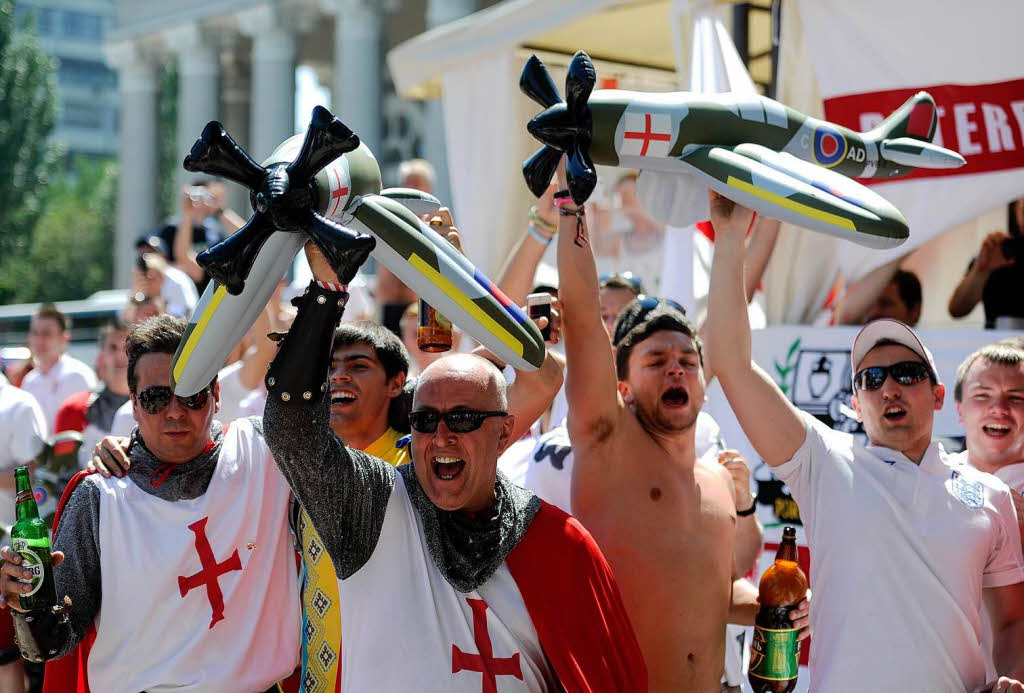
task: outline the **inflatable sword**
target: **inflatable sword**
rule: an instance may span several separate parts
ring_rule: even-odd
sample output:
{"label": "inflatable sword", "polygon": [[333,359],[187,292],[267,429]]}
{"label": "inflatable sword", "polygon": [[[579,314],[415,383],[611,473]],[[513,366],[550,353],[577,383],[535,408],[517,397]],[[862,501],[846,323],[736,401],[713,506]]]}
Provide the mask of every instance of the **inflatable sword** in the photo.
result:
{"label": "inflatable sword", "polygon": [[530,190],[539,197],[544,192],[564,152],[569,190],[577,205],[587,200],[597,183],[593,163],[639,169],[638,192],[650,214],[676,227],[695,223],[706,208],[692,177],[721,194],[767,216],[876,248],[896,247],[908,237],[907,222],[893,204],[851,178],[890,178],[907,174],[915,168],[956,168],[966,163],[959,154],[931,143],[937,122],[934,99],[921,91],[874,129],[864,134],[805,115],[766,97],[687,93],[644,93],[619,90],[593,90],[597,73],[588,55],[579,50],[569,64],[564,102],[544,65],[535,55],[528,59],[521,74],[520,90],[546,109],[528,123],[528,131],[545,145],[524,163],[523,172]]}
{"label": "inflatable sword", "polygon": [[381,190],[380,170],[371,151],[324,107],[315,107],[308,130],[283,142],[262,165],[256,163],[231,139],[219,122],[209,123],[183,163],[186,169],[220,176],[249,187],[254,214],[239,231],[201,254],[197,259],[212,279],[194,311],[171,367],[174,392],[185,397],[204,388],[222,367],[229,352],[253,324],[295,256],[308,239],[316,244],[335,268],[344,265],[345,255],[362,251],[371,254],[414,291],[463,330],[516,369],[538,369],[545,357],[544,341],[534,323],[445,239],[416,216],[436,210],[441,204],[429,194],[407,189]]}

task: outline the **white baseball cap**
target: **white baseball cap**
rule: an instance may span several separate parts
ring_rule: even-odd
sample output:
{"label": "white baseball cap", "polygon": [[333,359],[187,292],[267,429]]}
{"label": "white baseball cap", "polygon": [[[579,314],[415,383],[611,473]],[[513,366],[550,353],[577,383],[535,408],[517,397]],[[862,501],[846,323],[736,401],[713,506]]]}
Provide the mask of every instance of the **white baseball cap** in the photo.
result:
{"label": "white baseball cap", "polygon": [[854,339],[851,354],[852,371],[855,375],[859,365],[869,351],[882,341],[891,342],[904,346],[918,355],[925,362],[937,384],[938,380],[937,370],[932,354],[910,327],[900,321],[889,318],[881,318],[873,321],[864,326]]}

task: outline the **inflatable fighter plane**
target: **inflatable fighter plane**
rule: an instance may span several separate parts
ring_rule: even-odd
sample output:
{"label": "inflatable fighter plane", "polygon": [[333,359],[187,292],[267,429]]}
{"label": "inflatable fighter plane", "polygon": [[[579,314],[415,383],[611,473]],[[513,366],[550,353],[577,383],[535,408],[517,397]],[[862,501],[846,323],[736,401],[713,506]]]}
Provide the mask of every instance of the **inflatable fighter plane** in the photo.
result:
{"label": "inflatable fighter plane", "polygon": [[184,168],[220,176],[249,187],[254,214],[239,231],[201,254],[196,260],[213,278],[192,315],[171,367],[175,393],[186,397],[208,386],[231,350],[252,326],[295,256],[308,240],[316,244],[335,269],[359,265],[348,258],[364,259],[369,253],[451,321],[516,369],[538,369],[545,357],[545,344],[536,325],[460,252],[416,216],[439,209],[439,200],[423,192],[400,188],[381,190],[380,171],[374,156],[357,136],[323,107],[315,107],[308,130],[283,142],[262,165],[255,163],[226,133],[220,123],[210,122],[184,161]]}
{"label": "inflatable fighter plane", "polygon": [[546,109],[528,123],[528,131],[545,145],[522,165],[527,184],[536,196],[542,195],[563,153],[567,153],[567,175],[570,194],[579,205],[588,198],[597,183],[593,163],[639,169],[638,193],[652,215],[671,225],[685,226],[698,220],[693,176],[708,187],[762,214],[877,249],[897,246],[908,237],[907,222],[893,204],[851,178],[890,178],[907,174],[915,168],[956,168],[966,163],[959,154],[930,143],[937,124],[935,101],[926,92],[919,92],[871,132],[860,133],[800,113],[766,97],[737,97],[729,94],[653,93],[593,89],[597,74],[589,57],[579,50],[569,64],[564,102],[543,63],[532,55],[522,70],[520,85],[523,92]]}

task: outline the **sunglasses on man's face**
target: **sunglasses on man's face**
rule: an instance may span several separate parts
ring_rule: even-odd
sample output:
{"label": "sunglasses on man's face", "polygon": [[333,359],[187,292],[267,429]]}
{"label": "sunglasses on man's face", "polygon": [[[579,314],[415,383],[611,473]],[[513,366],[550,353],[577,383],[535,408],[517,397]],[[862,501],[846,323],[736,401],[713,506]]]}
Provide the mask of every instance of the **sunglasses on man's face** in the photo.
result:
{"label": "sunglasses on man's face", "polygon": [[885,366],[876,366],[865,368],[857,372],[854,378],[854,384],[857,390],[876,390],[882,387],[887,377],[891,375],[896,382],[904,386],[914,385],[932,377],[929,369],[924,363],[916,361],[905,361]]}
{"label": "sunglasses on man's face", "polygon": [[506,417],[508,412],[496,411],[483,411],[468,409],[462,409],[445,412],[427,409],[409,412],[409,421],[412,429],[420,433],[435,433],[439,424],[442,419],[450,431],[454,433],[468,433],[479,429],[487,418],[494,417]]}
{"label": "sunglasses on man's face", "polygon": [[210,389],[209,385],[198,393],[185,397],[173,395],[171,388],[166,386],[151,386],[139,392],[136,396],[137,401],[144,411],[152,415],[158,414],[166,408],[170,403],[172,396],[176,396],[180,405],[188,409],[196,411],[201,410],[208,404]]}

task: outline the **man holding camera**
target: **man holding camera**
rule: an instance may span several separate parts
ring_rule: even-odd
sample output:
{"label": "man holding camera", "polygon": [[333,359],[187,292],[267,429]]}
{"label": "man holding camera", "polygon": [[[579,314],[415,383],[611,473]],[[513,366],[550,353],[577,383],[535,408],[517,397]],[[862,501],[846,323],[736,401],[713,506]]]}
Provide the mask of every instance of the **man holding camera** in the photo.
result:
{"label": "man holding camera", "polygon": [[1024,197],[1011,203],[1008,210],[1008,232],[994,231],[986,236],[977,255],[972,261],[965,275],[951,296],[948,308],[950,315],[955,318],[962,318],[972,311],[979,301],[983,303],[985,315],[985,327],[991,329],[1024,329],[1024,304],[1019,300],[1024,284],[1024,266],[1016,261],[1024,250]]}

